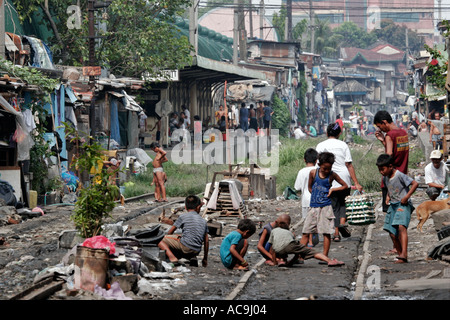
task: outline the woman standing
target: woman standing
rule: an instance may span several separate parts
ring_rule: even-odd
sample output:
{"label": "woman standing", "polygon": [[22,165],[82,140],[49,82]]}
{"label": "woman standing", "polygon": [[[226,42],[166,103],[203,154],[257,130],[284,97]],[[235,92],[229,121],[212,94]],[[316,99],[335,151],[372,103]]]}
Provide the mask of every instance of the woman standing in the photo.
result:
{"label": "woman standing", "polygon": [[[319,153],[324,152],[332,152],[335,156],[335,161],[331,169],[335,172],[345,181],[349,188],[341,191],[332,193],[331,198],[332,206],[335,217],[335,233],[333,239],[336,242],[341,241],[340,232],[347,237],[351,236],[348,230],[344,225],[346,221],[346,214],[345,199],[350,193],[351,179],[354,183],[356,188],[359,192],[362,192],[362,187],[357,180],[354,168],[352,164],[352,158],[349,147],[345,142],[338,139],[341,133],[341,128],[338,123],[333,123],[328,125],[327,130],[327,135],[328,139],[318,144],[315,150]],[[332,187],[338,187],[341,185],[334,180]]]}

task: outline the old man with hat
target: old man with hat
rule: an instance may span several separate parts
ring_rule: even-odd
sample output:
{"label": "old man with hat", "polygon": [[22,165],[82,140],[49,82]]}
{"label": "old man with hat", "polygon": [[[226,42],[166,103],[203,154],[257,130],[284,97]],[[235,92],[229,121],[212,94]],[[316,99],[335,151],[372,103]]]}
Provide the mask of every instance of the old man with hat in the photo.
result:
{"label": "old man with hat", "polygon": [[425,168],[425,182],[428,186],[426,192],[430,199],[434,201],[441,195],[446,185],[448,168],[447,167],[443,160],[443,153],[439,150],[433,150],[430,155],[431,162]]}

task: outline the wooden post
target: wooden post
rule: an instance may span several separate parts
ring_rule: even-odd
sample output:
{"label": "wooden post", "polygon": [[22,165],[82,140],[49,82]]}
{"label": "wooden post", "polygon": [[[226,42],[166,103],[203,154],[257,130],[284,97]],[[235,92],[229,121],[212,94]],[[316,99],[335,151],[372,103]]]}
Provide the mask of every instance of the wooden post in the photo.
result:
{"label": "wooden post", "polygon": [[0,0],[0,57],[4,59],[5,59],[6,55],[5,46],[5,0]]}

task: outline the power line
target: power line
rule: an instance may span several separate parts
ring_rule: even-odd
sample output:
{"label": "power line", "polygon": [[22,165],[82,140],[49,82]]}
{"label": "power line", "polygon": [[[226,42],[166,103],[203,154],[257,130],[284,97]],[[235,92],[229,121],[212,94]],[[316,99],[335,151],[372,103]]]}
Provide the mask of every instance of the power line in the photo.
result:
{"label": "power line", "polygon": [[[402,10],[401,14],[402,13],[418,12],[414,10],[425,10],[422,12],[427,13],[440,10],[438,6],[423,6],[425,5],[411,7],[411,2],[406,2],[404,3],[398,3],[398,6],[382,6],[378,7],[381,11],[392,10]],[[326,7],[318,5],[313,5],[312,8],[314,10],[338,10],[347,11],[368,9],[375,8],[370,6],[346,6],[344,3],[342,6],[336,5]],[[212,3],[207,3],[205,4],[200,4],[199,7],[204,8],[220,8],[218,7],[235,8],[233,9],[239,8],[235,4]],[[267,4],[263,7],[266,9],[280,9],[286,6],[282,5],[284,4],[279,5],[271,4],[273,5]],[[293,9],[308,9],[311,7],[305,3],[304,7],[303,5],[293,4]],[[450,5],[445,5],[440,7],[441,11],[446,11],[450,12]],[[252,8],[257,10],[263,8],[258,4],[252,4]],[[248,8],[251,4],[244,4],[244,8]],[[359,4],[361,2],[354,2]]]}
{"label": "power line", "polygon": [[[405,22],[403,23],[414,22],[435,21],[439,21],[439,19],[435,17],[434,12],[432,18],[428,15],[433,12],[428,11],[423,12],[370,12],[363,14],[354,13],[346,14],[346,12],[339,12],[328,14],[331,15],[338,16],[342,15],[346,18],[369,18],[372,14],[376,13],[385,14],[389,14],[390,16],[381,18],[384,19],[393,19],[401,17],[402,21],[398,23]],[[412,17],[406,17],[403,15],[408,13],[427,14],[428,16],[416,18]],[[233,13],[222,13],[224,12],[218,13],[211,12],[206,14],[213,15],[215,14],[220,15],[228,15],[232,17]],[[300,16],[308,16],[308,14],[296,14],[293,11],[293,16],[299,17]],[[447,10],[441,11],[441,13],[450,13],[450,6]],[[316,12],[315,16],[321,16],[321,14]],[[232,9],[232,7],[221,7],[226,8]],[[440,20],[445,20],[444,18]]]}

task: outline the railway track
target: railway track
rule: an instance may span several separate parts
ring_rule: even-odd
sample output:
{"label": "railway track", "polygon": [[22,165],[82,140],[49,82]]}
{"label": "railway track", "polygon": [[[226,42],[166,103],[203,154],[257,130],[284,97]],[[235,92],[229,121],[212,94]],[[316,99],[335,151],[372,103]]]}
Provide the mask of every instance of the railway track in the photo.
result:
{"label": "railway track", "polygon": [[[26,288],[8,299],[11,300],[44,300],[48,298],[56,292],[62,289],[65,281],[55,276],[52,276],[44,279],[27,287]],[[115,218],[115,223],[122,221],[131,221],[143,215],[160,213],[162,209],[171,207],[184,202],[184,200],[177,199],[167,202],[160,202],[162,203],[155,202],[150,206],[133,210],[130,214],[124,216],[124,215]],[[125,199],[125,203],[128,204],[145,200],[150,200],[154,199],[154,193],[150,193]]]}

